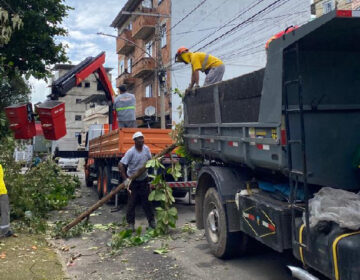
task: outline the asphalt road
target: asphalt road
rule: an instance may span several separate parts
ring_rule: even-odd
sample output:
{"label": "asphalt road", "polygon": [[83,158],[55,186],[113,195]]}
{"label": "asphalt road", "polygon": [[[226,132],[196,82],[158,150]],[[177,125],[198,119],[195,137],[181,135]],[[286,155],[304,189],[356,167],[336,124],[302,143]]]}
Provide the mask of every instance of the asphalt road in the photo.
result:
{"label": "asphalt road", "polygon": [[[192,234],[182,229],[185,224],[195,229],[194,218],[194,205],[188,205],[186,197],[183,201],[177,201],[176,206],[179,212],[178,229],[173,232],[170,239],[164,240],[155,240],[144,246],[123,249],[120,254],[113,255],[107,243],[111,240],[111,231],[98,229],[79,238],[74,238],[67,240],[53,240],[54,244],[58,249],[71,279],[188,279],[230,279],[245,280],[249,279],[256,280],[282,280],[293,279],[287,274],[286,265],[290,264],[301,265],[289,254],[279,254],[253,241],[252,249],[243,257],[225,261],[216,258],[210,253],[203,230],[196,230]],[[82,186],[75,200],[63,211],[53,216],[54,220],[73,217],[75,212],[90,206],[98,200],[94,189],[86,187],[82,178]],[[112,205],[105,205],[89,218],[92,223],[104,225],[113,222],[122,222],[125,214],[125,205],[121,205],[121,210],[117,212],[111,212]],[[146,227],[147,223],[140,207],[136,211],[136,226]],[[165,246],[169,247],[169,253],[162,255],[154,254],[153,250]],[[79,177],[83,178],[82,174],[78,172]]]}

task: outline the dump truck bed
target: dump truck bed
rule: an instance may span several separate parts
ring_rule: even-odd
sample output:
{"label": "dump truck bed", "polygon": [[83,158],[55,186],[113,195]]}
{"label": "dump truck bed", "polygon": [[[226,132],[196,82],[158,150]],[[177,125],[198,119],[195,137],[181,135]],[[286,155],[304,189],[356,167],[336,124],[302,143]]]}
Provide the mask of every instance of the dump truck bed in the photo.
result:
{"label": "dump truck bed", "polygon": [[288,176],[290,163],[292,172],[304,171],[303,158],[305,158],[307,169],[306,176],[309,184],[352,190],[360,190],[359,170],[353,167],[353,159],[360,146],[360,71],[358,65],[360,58],[360,18],[346,15],[334,11],[295,30],[270,44],[266,68],[243,76],[192,91],[184,98],[185,142],[190,152],[196,155],[230,164],[246,165],[254,170],[260,168],[278,172]]}
{"label": "dump truck bed", "polygon": [[171,129],[151,129],[129,128],[122,128],[110,132],[94,139],[90,140],[89,145],[89,157],[94,158],[115,158],[122,157],[128,149],[129,149],[134,145],[134,141],[132,137],[135,132],[140,131],[144,134],[145,144],[149,147],[152,154],[157,154],[165,148],[173,143],[173,142],[170,136]]}

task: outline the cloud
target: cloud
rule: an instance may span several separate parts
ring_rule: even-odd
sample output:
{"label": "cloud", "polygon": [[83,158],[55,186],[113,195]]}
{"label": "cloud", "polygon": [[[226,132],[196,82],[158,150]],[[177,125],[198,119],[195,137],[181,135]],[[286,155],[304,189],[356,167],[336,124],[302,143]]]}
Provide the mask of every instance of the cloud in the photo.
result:
{"label": "cloud", "polygon": [[[89,56],[95,56],[104,50],[106,53],[106,59],[105,66],[113,68],[112,75],[112,82],[115,87],[115,80],[118,74],[116,47],[116,42],[115,38],[96,35],[97,32],[101,32],[116,35],[116,31],[110,27],[110,24],[128,0],[101,0],[103,1],[93,0],[82,1],[74,0],[66,0],[66,4],[74,8],[74,10],[69,11],[69,15],[64,20],[61,26],[68,30],[68,36],[55,38],[57,42],[61,42],[67,45],[67,54],[72,64],[77,64]],[[45,81],[41,81],[31,78],[30,83],[32,87],[32,101],[37,102],[45,100],[50,91]]]}
{"label": "cloud", "polygon": [[69,36],[72,40],[83,41],[87,41],[92,40],[97,38],[97,35],[93,34],[84,33],[84,32],[77,30],[69,30]]}

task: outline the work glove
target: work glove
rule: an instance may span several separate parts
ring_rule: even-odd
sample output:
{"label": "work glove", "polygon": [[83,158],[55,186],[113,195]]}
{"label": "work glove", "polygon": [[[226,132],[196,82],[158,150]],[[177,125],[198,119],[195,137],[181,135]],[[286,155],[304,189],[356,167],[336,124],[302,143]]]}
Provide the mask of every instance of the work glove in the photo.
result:
{"label": "work glove", "polygon": [[132,179],[131,181],[128,177],[124,182],[123,180],[123,183],[125,187],[129,193],[130,195],[131,193],[131,192],[130,188],[129,188],[132,181]]}

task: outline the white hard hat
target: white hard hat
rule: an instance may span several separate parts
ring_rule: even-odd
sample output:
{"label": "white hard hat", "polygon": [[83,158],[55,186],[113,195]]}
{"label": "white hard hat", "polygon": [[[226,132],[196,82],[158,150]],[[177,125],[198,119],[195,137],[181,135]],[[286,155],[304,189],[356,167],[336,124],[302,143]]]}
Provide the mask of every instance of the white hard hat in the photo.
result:
{"label": "white hard hat", "polygon": [[134,133],[132,138],[135,139],[139,137],[144,137],[142,133],[143,132],[137,131],[139,132]]}

